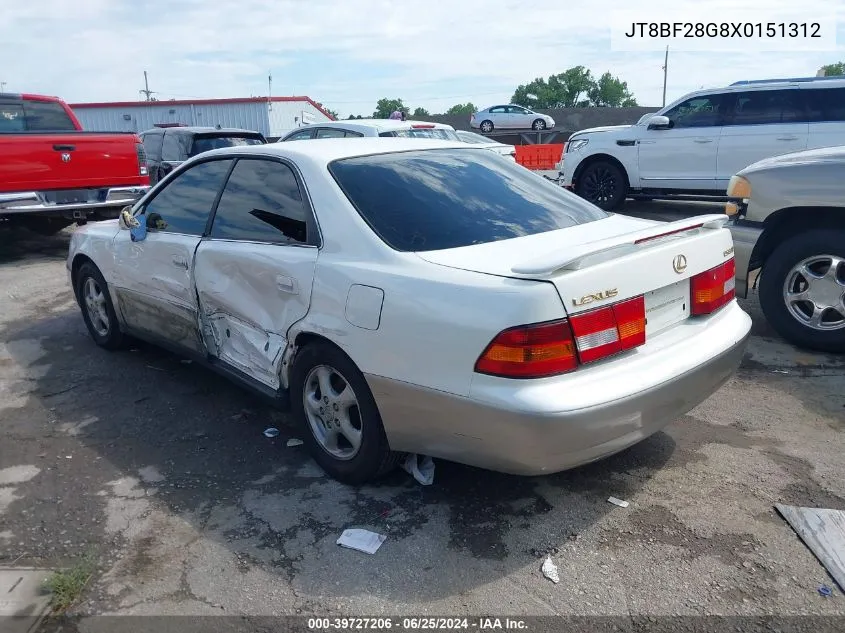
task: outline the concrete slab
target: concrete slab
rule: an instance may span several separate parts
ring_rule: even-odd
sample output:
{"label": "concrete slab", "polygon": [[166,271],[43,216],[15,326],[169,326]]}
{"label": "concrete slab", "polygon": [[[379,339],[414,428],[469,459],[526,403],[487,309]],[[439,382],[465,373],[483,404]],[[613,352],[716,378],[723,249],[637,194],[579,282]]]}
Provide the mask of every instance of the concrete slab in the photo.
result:
{"label": "concrete slab", "polygon": [[50,574],[50,570],[43,570],[27,568],[0,568],[0,629],[5,633],[27,633],[35,630],[42,616],[49,610],[50,594],[42,589],[43,583]]}

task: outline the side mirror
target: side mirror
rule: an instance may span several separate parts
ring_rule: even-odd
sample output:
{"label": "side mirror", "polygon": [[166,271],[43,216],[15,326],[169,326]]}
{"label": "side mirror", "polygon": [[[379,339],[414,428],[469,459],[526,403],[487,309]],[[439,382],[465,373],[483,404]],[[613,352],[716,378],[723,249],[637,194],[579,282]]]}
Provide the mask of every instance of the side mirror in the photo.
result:
{"label": "side mirror", "polygon": [[138,220],[132,215],[132,206],[125,206],[121,211],[119,217],[118,222],[120,230],[128,230],[132,228],[136,228],[141,225]]}
{"label": "side mirror", "polygon": [[665,116],[660,115],[656,115],[648,119],[648,129],[663,130],[671,128],[671,122],[669,118]]}

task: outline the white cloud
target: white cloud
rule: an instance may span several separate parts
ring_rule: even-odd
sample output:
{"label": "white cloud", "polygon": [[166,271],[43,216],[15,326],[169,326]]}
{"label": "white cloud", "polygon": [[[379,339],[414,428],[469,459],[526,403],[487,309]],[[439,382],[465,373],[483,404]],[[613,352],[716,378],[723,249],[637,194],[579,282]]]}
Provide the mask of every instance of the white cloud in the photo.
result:
{"label": "white cloud", "polygon": [[[0,20],[1,81],[7,82],[7,90],[58,94],[70,101],[138,99],[145,69],[149,71],[152,88],[165,97],[225,97],[267,93],[267,71],[273,69],[274,94],[306,94],[342,112],[370,112],[379,96],[402,96],[408,104],[440,109],[457,102],[471,100],[478,105],[508,98],[518,84],[581,64],[600,74],[607,70],[627,81],[641,104],[660,105],[663,53],[611,52],[609,28],[612,11],[642,7],[642,20],[659,20],[664,9],[677,10],[677,2],[612,0],[579,4],[557,0],[430,0],[427,4],[375,0],[246,0],[236,3],[220,0],[154,0],[143,4],[126,0],[5,0]],[[813,75],[820,65],[845,58],[845,37],[840,36],[840,50],[828,52],[732,53],[670,53],[668,100],[701,86],[718,85],[745,78]],[[757,6],[761,21],[775,20],[796,7],[792,0],[744,0],[743,15]],[[717,20],[730,19],[737,6],[733,0],[700,0],[696,5]],[[841,0],[819,0],[815,4],[835,10],[842,6]]]}

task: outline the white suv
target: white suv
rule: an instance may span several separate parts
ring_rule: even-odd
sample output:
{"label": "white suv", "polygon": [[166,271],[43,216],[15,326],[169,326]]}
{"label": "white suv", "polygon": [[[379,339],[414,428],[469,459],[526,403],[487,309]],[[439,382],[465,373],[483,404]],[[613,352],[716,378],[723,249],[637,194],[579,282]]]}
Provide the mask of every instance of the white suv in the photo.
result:
{"label": "white suv", "polygon": [[821,77],[737,82],[725,88],[696,91],[641,119],[635,125],[600,127],[575,132],[567,142],[560,170],[562,184],[604,209],[615,209],[628,197],[658,198],[677,195],[724,196],[731,177],[745,167],[764,158],[802,150],[845,144],[845,78]]}

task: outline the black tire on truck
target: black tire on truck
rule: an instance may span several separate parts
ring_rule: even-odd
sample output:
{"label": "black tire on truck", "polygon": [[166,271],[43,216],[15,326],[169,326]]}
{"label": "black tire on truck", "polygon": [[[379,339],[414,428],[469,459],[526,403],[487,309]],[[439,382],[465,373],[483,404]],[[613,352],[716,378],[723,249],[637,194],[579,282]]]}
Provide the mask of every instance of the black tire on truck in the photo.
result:
{"label": "black tire on truck", "polygon": [[768,257],[761,272],[759,293],[762,310],[774,329],[786,340],[798,346],[825,352],[845,352],[845,230],[812,230],[794,236],[781,243]]}

